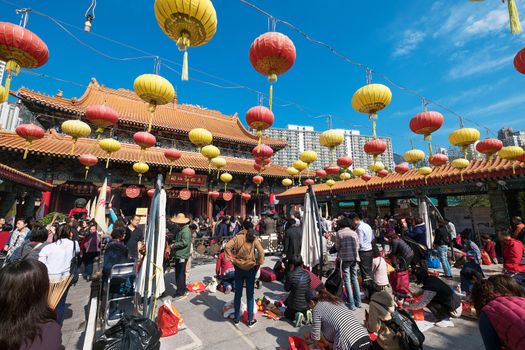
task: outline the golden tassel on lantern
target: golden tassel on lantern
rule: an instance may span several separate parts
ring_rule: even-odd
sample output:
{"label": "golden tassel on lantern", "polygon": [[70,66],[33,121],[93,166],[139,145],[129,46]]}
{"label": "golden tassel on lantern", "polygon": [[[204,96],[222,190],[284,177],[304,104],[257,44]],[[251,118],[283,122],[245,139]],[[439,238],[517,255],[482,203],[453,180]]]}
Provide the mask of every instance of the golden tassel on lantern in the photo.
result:
{"label": "golden tassel on lantern", "polygon": [[511,33],[516,34],[521,32],[521,25],[516,5],[515,0],[507,0],[509,16],[510,27]]}
{"label": "golden tassel on lantern", "polygon": [[189,72],[188,74],[189,69],[188,64],[188,55],[187,48],[190,47],[191,43],[189,36],[189,34],[187,31],[183,31],[177,41],[177,45],[180,51],[184,51],[183,58],[182,70],[181,75],[181,80],[183,81],[187,81],[189,77]]}

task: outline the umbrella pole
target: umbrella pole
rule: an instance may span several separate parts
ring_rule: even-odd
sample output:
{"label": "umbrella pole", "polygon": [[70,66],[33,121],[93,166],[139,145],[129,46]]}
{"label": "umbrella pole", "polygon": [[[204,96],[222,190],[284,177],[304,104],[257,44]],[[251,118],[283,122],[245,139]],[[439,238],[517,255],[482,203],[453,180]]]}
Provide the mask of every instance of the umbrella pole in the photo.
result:
{"label": "umbrella pole", "polygon": [[[159,277],[157,275],[159,272],[156,265],[157,261],[158,251],[158,241],[160,222],[160,194],[162,187],[163,179],[162,174],[158,174],[156,185],[156,189],[154,198],[156,199],[156,203],[155,222],[155,226],[153,244],[154,248],[152,261],[154,274],[153,275],[154,277],[152,281],[152,296],[153,306],[157,305],[156,304],[157,282]],[[151,311],[151,318],[153,321],[156,309],[154,307]]]}
{"label": "umbrella pole", "polygon": [[308,187],[308,193],[310,197],[310,203],[316,219],[319,232],[320,248],[319,272],[319,278],[322,279],[323,263],[324,254],[323,249],[323,234],[318,205],[316,197],[311,184],[309,184]]}

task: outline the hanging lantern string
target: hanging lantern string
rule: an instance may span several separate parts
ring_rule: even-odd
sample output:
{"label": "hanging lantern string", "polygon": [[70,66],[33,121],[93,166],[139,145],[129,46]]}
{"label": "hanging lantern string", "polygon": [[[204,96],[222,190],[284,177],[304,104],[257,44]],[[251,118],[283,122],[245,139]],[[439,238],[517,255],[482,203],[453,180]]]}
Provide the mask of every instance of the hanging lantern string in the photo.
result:
{"label": "hanging lantern string", "polygon": [[421,98],[423,111],[426,112],[427,110],[428,103],[425,97],[424,96],[422,97]]}
{"label": "hanging lantern string", "polygon": [[[155,59],[159,56],[125,43],[97,33],[91,33],[91,35],[118,45],[138,52],[144,54],[143,56],[118,58],[107,54],[85,43],[63,26],[65,25],[77,29],[83,32],[83,28],[71,24],[48,15],[33,8],[31,12],[36,15],[47,18],[59,27],[81,45],[106,58],[119,61],[127,61],[143,59]],[[269,18],[273,18],[276,23],[278,22],[287,26],[302,36],[307,40],[330,51],[334,55],[355,66],[366,68],[366,65],[353,60],[331,46],[323,42],[313,38],[294,25],[288,22],[275,17],[245,0],[238,0],[241,2],[253,8]],[[189,79],[202,84],[224,89],[244,89],[256,93],[260,93],[260,91],[204,71],[193,67],[192,66],[191,70],[218,80],[231,84],[233,86],[222,86],[218,84],[190,77]],[[396,88],[410,94],[420,98],[425,97],[418,92],[403,86],[395,82],[385,75],[374,71],[375,75],[383,79]],[[311,116],[302,105],[295,102],[287,101],[281,98],[276,98],[286,103],[279,107],[286,107],[293,106],[306,115]],[[67,81],[63,79],[52,77],[48,75],[30,72],[24,70],[23,73],[48,78],[59,81],[67,82],[77,86],[86,86],[75,82]],[[456,116],[461,116],[448,107],[436,101],[426,98],[427,103],[430,103]],[[169,62],[176,65],[181,66],[181,64],[165,58],[161,58],[165,61],[160,64],[180,75],[180,72],[166,65],[164,62]],[[486,127],[471,119],[463,118],[468,122],[482,128]],[[2,2],[14,7],[18,7],[18,5],[7,0],[0,0]],[[489,128],[491,135],[498,135]]]}

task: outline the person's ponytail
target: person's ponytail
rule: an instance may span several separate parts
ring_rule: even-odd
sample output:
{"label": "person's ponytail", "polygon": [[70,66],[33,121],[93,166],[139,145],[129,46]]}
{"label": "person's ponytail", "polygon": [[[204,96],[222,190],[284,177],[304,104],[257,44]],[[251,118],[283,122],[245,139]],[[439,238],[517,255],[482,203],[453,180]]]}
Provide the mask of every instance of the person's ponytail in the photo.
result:
{"label": "person's ponytail", "polygon": [[247,231],[246,236],[246,242],[250,243],[254,242],[256,237],[256,233],[254,229],[253,228],[253,224],[251,221],[245,220],[243,223],[243,229],[245,229]]}

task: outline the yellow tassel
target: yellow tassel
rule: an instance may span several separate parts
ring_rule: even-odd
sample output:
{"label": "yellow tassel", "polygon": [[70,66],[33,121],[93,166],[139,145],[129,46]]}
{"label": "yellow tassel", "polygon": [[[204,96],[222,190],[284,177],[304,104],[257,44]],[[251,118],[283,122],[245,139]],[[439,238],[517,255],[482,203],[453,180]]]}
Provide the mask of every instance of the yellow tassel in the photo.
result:
{"label": "yellow tassel", "polygon": [[8,100],[9,93],[11,80],[11,74],[8,74],[6,78],[5,85],[5,93],[3,97],[1,102],[7,102]]}
{"label": "yellow tassel", "polygon": [[262,131],[260,130],[257,131],[258,141],[258,151],[256,152],[260,153],[261,144],[262,140]]}
{"label": "yellow tassel", "polygon": [[517,174],[516,173],[515,168],[516,163],[514,160],[512,164],[513,175]]}
{"label": "yellow tassel", "polygon": [[220,169],[218,169],[217,172],[217,179],[219,179],[220,175]]}
{"label": "yellow tassel", "polygon": [[257,196],[259,193],[259,185],[257,185],[256,192]]}
{"label": "yellow tassel", "polygon": [[74,140],[72,146],[70,153],[70,154],[74,154],[76,146],[76,140]]}
{"label": "yellow tassel", "polygon": [[152,125],[153,115],[154,117],[154,112],[150,112],[149,120],[148,123],[148,127],[147,131],[150,132],[151,132]]}
{"label": "yellow tassel", "polygon": [[273,102],[273,86],[274,85],[270,84],[269,91],[269,109],[272,110]]}
{"label": "yellow tassel", "polygon": [[424,136],[424,140],[429,141],[432,139],[431,134],[425,134]]}
{"label": "yellow tassel", "polygon": [[428,143],[429,153],[429,157],[433,156],[433,150],[431,142]]}
{"label": "yellow tassel", "polygon": [[188,54],[187,50],[184,51],[183,60],[182,71],[181,76],[181,80],[184,81],[188,81],[189,74],[188,73]]}
{"label": "yellow tassel", "polygon": [[227,183],[225,183],[224,186],[224,190],[226,193],[227,189]]}
{"label": "yellow tassel", "polygon": [[467,158],[468,154],[468,150],[467,146],[463,146],[462,148],[465,160],[466,159],[469,159]]}
{"label": "yellow tassel", "polygon": [[211,174],[211,162],[209,162],[208,165],[208,174]]}
{"label": "yellow tassel", "polygon": [[521,25],[516,5],[515,0],[507,0],[508,6],[509,17],[510,23],[510,27],[511,33],[516,34],[521,32]]}
{"label": "yellow tassel", "polygon": [[141,184],[141,180],[142,174],[140,174],[138,175],[139,179],[139,186]]}
{"label": "yellow tassel", "polygon": [[460,172],[460,177],[462,183],[464,181],[463,172],[463,171]]}
{"label": "yellow tassel", "polygon": [[428,184],[427,180],[427,177],[425,175],[425,182],[426,186]]}
{"label": "yellow tassel", "polygon": [[107,170],[109,166],[109,162],[111,157],[111,152],[110,154],[109,152],[108,157],[106,161],[106,168]]}
{"label": "yellow tassel", "polygon": [[24,150],[23,160],[25,160],[26,159],[28,154],[29,148],[30,147],[32,143],[31,141],[27,141],[25,151]]}
{"label": "yellow tassel", "polygon": [[169,175],[173,174],[172,173],[172,170],[173,166],[171,162],[170,166]]}
{"label": "yellow tassel", "polygon": [[85,176],[85,180],[87,180],[89,170],[89,166],[86,166],[85,169],[86,169]]}
{"label": "yellow tassel", "polygon": [[373,138],[376,139],[377,139],[376,132],[376,119],[375,118],[373,119],[372,120],[373,134]]}

